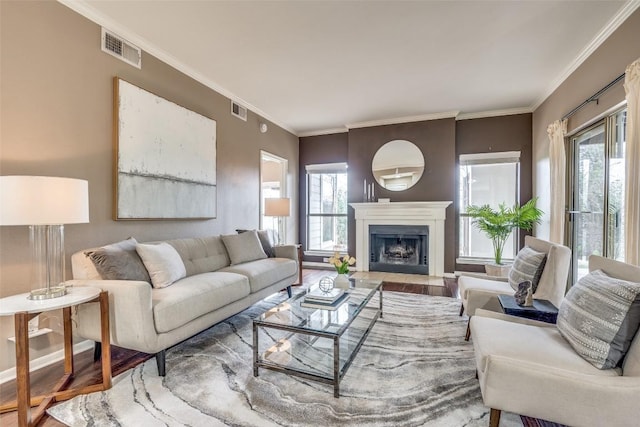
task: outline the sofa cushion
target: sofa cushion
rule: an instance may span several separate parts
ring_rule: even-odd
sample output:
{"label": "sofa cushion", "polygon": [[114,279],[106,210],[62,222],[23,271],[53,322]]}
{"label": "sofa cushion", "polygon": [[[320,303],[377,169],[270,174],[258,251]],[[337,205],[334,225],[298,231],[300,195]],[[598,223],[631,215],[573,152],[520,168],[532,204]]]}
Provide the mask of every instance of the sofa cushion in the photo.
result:
{"label": "sofa cushion", "polygon": [[141,259],[136,251],[137,241],[131,237],[128,239],[92,250],[85,251],[85,254],[93,263],[102,280],[131,280],[151,282],[150,277]]}
{"label": "sofa cushion", "polygon": [[248,279],[244,276],[228,272],[221,272],[217,271],[186,277],[177,281],[170,286],[152,291],[154,321],[157,332],[162,333],[171,331],[201,316],[211,312],[219,308],[239,300],[249,295],[249,286]]}
{"label": "sofa cushion", "polygon": [[543,271],[546,259],[546,253],[536,251],[528,246],[524,246],[518,253],[513,263],[513,265],[509,273],[509,283],[515,292],[518,288],[518,284],[524,281],[531,281],[533,294],[535,293]]}
{"label": "sofa cushion", "polygon": [[256,260],[267,258],[255,230],[251,230],[240,234],[230,235],[223,235],[222,240],[227,250],[232,265],[234,265]]}
{"label": "sofa cushion", "polygon": [[244,275],[248,278],[252,294],[287,278],[297,274],[297,265],[296,261],[286,258],[267,258],[224,268],[222,271],[232,272]]}
{"label": "sofa cushion", "polygon": [[182,259],[185,266],[187,276],[218,270],[231,264],[225,247],[220,236],[210,236],[209,237],[178,239],[165,241],[169,244],[174,247]]}
{"label": "sofa cushion", "polygon": [[[256,230],[259,240],[264,251],[267,256],[268,257],[272,258],[276,256],[274,247],[272,242],[275,240],[270,237],[270,230]],[[240,234],[252,230],[240,229],[236,229],[236,232]]]}
{"label": "sofa cushion", "polygon": [[164,242],[156,244],[137,244],[136,250],[143,262],[149,274],[153,288],[163,288],[168,286],[177,280],[186,276],[186,270],[183,262],[176,250],[169,244]]}
{"label": "sofa cushion", "polygon": [[620,365],[640,325],[640,284],[611,277],[599,270],[595,270],[582,278],[570,289],[559,309],[557,326],[560,332],[577,353],[599,369],[609,369]]}

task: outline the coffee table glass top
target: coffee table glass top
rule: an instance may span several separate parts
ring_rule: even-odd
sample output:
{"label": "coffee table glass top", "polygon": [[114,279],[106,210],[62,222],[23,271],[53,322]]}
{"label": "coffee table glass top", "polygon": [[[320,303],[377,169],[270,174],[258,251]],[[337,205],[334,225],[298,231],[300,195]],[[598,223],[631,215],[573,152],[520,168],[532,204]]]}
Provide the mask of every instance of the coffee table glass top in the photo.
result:
{"label": "coffee table glass top", "polygon": [[[351,287],[344,291],[350,295],[335,311],[313,308],[301,307],[300,303],[304,301],[307,292],[303,292],[272,308],[255,319],[259,323],[265,325],[279,325],[306,331],[340,335],[342,329],[347,326],[356,318],[367,303],[381,287],[382,281],[377,280],[351,279]],[[313,286],[309,291],[314,289],[318,286]]]}
{"label": "coffee table glass top", "polygon": [[303,292],[272,308],[253,320],[253,342],[254,376],[258,376],[261,367],[333,385],[335,398],[339,396],[339,384],[378,318],[382,316],[383,304],[383,293],[382,282],[378,280],[351,279],[347,299],[335,310],[301,307],[307,292]]}

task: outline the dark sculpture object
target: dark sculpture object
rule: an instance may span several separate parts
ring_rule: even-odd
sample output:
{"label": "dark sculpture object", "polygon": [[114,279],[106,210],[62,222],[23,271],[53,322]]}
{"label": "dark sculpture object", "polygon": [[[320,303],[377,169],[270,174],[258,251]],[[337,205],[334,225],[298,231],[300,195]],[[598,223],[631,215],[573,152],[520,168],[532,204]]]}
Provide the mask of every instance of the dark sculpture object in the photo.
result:
{"label": "dark sculpture object", "polygon": [[532,285],[531,281],[527,280],[518,284],[518,289],[515,293],[514,296],[516,303],[520,306],[529,307],[533,306]]}

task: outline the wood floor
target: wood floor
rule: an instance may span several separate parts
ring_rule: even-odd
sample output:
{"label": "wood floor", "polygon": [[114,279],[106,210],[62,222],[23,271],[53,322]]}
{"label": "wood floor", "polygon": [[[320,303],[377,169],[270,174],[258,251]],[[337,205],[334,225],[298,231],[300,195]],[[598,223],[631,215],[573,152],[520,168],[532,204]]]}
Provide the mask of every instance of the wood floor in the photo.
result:
{"label": "wood floor", "polygon": [[[456,279],[444,279],[441,283],[433,282],[433,284],[423,283],[406,283],[387,281],[391,279],[385,278],[384,290],[412,293],[457,297],[458,293]],[[87,351],[76,355],[74,359],[75,376],[69,387],[75,387],[99,383],[101,379],[100,362],[93,362],[93,351]],[[62,362],[50,366],[31,373],[31,387],[32,395],[44,394],[54,386],[64,371]],[[114,377],[154,356],[112,346],[112,372]],[[315,283],[325,276],[335,276],[335,271],[303,269],[303,288]],[[0,405],[16,400],[15,380],[0,385]],[[17,425],[17,415],[14,411],[0,415],[0,426],[5,427]],[[63,427],[65,426],[46,414],[36,426],[43,427]],[[407,282],[411,280],[403,280]]]}

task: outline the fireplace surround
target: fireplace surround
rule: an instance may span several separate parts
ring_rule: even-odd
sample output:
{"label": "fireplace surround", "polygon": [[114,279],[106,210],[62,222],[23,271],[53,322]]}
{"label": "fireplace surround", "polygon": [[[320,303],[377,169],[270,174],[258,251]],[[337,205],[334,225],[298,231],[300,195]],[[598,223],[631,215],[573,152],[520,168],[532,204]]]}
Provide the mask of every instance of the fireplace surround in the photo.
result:
{"label": "fireplace surround", "polygon": [[428,226],[428,251],[427,272],[422,274],[442,277],[444,273],[444,224],[446,217],[445,211],[452,201],[438,201],[436,202],[407,202],[353,203],[349,205],[355,209],[356,231],[356,271],[370,271],[370,226],[400,225],[417,226]]}

